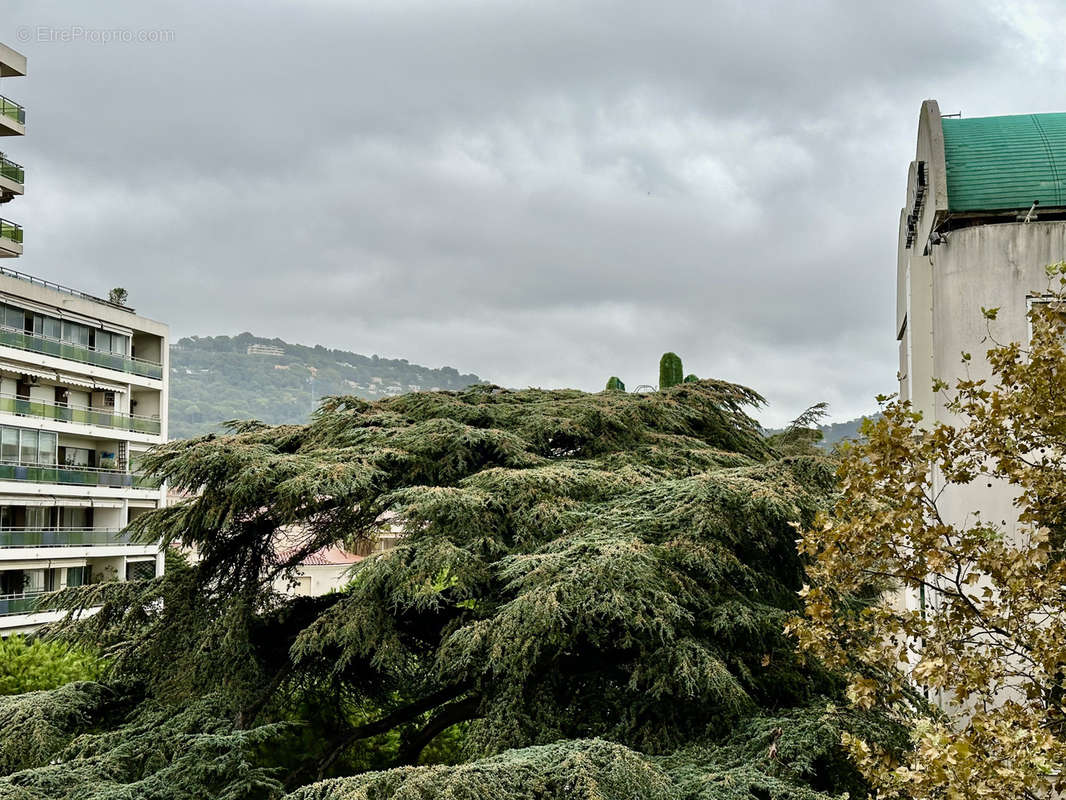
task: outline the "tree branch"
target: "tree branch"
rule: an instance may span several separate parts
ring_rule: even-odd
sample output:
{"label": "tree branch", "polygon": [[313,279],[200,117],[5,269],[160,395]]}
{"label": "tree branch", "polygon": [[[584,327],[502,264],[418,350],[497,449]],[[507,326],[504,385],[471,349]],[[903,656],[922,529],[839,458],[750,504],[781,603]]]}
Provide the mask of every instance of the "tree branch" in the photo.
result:
{"label": "tree branch", "polygon": [[481,699],[478,695],[472,695],[448,706],[440,710],[425,726],[403,745],[396,760],[396,767],[415,763],[427,745],[439,734],[453,725],[476,717]]}
{"label": "tree branch", "polygon": [[396,726],[413,720],[439,705],[460,695],[466,690],[466,686],[453,686],[431,694],[413,703],[395,710],[375,721],[358,726],[340,741],[328,755],[319,762],[319,780],[324,779],[326,771],[349,746],[361,739],[387,732]]}

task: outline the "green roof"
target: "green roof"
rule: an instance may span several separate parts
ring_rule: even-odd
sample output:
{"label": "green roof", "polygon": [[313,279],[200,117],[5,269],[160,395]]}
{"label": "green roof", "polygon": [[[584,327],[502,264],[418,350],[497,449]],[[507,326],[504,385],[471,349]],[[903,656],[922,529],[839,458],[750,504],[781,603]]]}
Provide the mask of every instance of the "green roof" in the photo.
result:
{"label": "green roof", "polygon": [[1066,112],[978,118],[942,118],[948,205],[950,211],[981,211],[1028,209],[1035,199],[1043,206],[1066,207]]}

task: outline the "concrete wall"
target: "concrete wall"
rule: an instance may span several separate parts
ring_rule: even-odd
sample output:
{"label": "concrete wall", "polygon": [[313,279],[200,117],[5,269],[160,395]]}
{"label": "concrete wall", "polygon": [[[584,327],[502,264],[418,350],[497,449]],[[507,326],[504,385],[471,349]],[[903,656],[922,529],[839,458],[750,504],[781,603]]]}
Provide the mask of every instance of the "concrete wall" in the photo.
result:
{"label": "concrete wall", "polygon": [[[934,325],[936,332],[934,357],[936,372],[945,379],[961,375],[960,352],[971,352],[975,356],[969,372],[975,377],[986,377],[990,372],[981,357],[988,348],[986,324],[981,308],[997,307],[1001,310],[991,329],[999,342],[1027,342],[1029,337],[1027,297],[1046,293],[1048,283],[1044,270],[1046,266],[1066,259],[1066,222],[1039,222],[1005,223],[974,226],[950,232],[946,243],[933,248]],[[937,410],[938,418],[945,418],[941,402]]]}

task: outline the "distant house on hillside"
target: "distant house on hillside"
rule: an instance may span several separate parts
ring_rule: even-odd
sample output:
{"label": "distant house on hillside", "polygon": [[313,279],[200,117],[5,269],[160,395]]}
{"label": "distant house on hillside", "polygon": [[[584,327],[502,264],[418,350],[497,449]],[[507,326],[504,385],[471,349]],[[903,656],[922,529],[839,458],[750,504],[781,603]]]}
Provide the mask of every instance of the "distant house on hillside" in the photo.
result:
{"label": "distant house on hillside", "polygon": [[247,355],[281,356],[285,355],[285,349],[277,346],[262,344],[253,344],[248,346],[246,351]]}
{"label": "distant house on hillside", "polygon": [[[1045,266],[1066,260],[1066,112],[978,118],[943,117],[935,100],[922,104],[919,121],[916,158],[909,166],[906,203],[900,214],[897,273],[896,338],[899,344],[900,397],[910,401],[928,423],[953,421],[942,399],[931,390],[934,377],[952,384],[964,374],[960,353],[969,352],[975,356],[965,371],[973,379],[988,378],[990,370],[979,356],[989,347],[982,308],[1000,308],[994,327],[997,340],[1026,343],[1030,337],[1027,313],[1033,305],[1047,302]],[[960,523],[978,509],[983,519],[1006,520],[1011,534],[1017,534],[1018,509],[1013,506],[1016,490],[1005,484],[988,485],[950,486],[939,504],[949,523]]]}

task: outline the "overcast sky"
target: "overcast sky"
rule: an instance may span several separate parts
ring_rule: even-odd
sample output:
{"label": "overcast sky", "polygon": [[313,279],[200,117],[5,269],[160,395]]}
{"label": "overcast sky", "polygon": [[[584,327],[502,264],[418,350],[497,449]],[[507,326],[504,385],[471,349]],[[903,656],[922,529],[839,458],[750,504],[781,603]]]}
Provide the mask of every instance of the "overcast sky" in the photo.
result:
{"label": "overcast sky", "polygon": [[824,399],[838,421],[871,410],[875,393],[894,390],[898,358],[893,334],[897,224],[922,99],[938,98],[942,110],[973,116],[1066,109],[1066,56],[1062,4],[953,2],[553,2],[348,1],[183,2],[5,0],[0,40],[29,56],[30,76],[0,81],[0,92],[27,105],[27,138],[0,142],[10,158],[27,166],[27,196],[2,208],[2,215],[26,226],[26,255],[9,266],[95,293],[124,285],[137,311],[170,324],[173,336],[252,333],[470,371],[503,385],[600,389],[612,373],[630,385],[656,382],[658,355],[675,349],[689,372],[746,383],[770,399],[761,419],[775,425]]}

